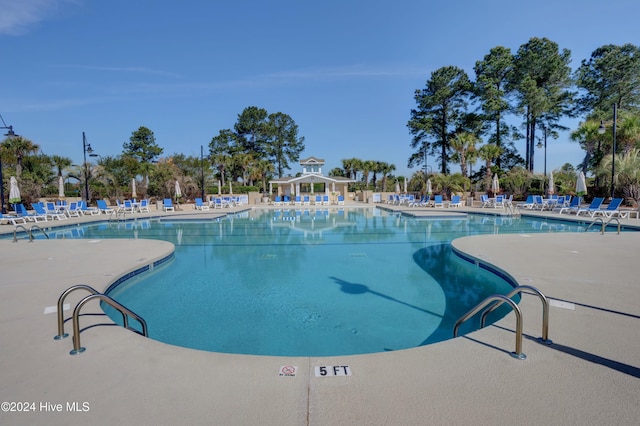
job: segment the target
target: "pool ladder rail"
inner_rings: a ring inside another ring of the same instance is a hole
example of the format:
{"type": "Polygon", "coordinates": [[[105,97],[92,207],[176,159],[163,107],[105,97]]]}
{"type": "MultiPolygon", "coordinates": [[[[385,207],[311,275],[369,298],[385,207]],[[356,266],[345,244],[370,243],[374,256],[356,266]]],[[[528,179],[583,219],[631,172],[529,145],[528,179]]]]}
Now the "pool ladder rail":
{"type": "Polygon", "coordinates": [[[453,337],[457,337],[460,325],[478,313],[484,310],[481,317],[480,328],[484,328],[487,315],[506,302],[512,309],[516,317],[516,336],[515,351],[510,353],[512,357],[523,360],[526,359],[526,355],[522,352],[522,315],[519,306],[511,299],[514,295],[523,293],[535,295],[539,297],[542,303],[543,312],[542,319],[542,336],[536,340],[540,342],[549,345],[553,343],[548,337],[549,317],[549,300],[545,295],[533,286],[523,285],[516,287],[506,295],[497,294],[491,295],[482,301],[475,307],[463,316],[454,324],[453,337]]]}
{"type": "Polygon", "coordinates": [[[73,349],[69,354],[74,355],[84,352],[85,348],[81,346],[80,335],[80,327],[79,322],[81,309],[87,303],[92,300],[97,299],[111,306],[122,314],[124,328],[147,337],[148,333],[146,321],[141,317],[107,295],[99,292],[90,286],[82,284],[78,284],[71,287],[65,290],[58,299],[57,308],[57,314],[58,334],[54,336],[54,340],[60,340],[69,336],[64,329],[64,316],[63,312],[64,306],[64,301],[69,294],[77,290],[84,290],[91,293],[78,302],[73,311],[72,317],[73,325],[73,349]],[[141,331],[129,326],[129,317],[135,318],[141,325],[142,329],[141,331]]]}
{"type": "Polygon", "coordinates": [[[29,238],[29,242],[33,242],[34,238],[33,236],[33,232],[34,228],[40,231],[46,238],[47,239],[49,239],[49,235],[38,225],[33,224],[28,230],[25,226],[21,225],[16,225],[14,230],[13,237],[13,241],[14,243],[18,242],[17,234],[18,230],[18,229],[22,229],[27,234],[29,238]]]}
{"type": "Polygon", "coordinates": [[[588,232],[591,227],[599,223],[601,224],[601,234],[604,234],[607,227],[610,223],[614,221],[617,222],[617,234],[619,235],[621,231],[621,223],[618,217],[612,217],[610,218],[605,222],[603,217],[598,217],[593,220],[585,230],[585,232],[588,232]]]}

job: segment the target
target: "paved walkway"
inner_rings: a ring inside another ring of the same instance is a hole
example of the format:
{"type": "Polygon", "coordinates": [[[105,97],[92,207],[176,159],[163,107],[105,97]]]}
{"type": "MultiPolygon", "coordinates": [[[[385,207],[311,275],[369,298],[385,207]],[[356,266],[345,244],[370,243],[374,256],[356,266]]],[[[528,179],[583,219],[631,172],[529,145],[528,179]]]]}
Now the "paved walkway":
{"type": "MultiPolygon", "coordinates": [[[[541,307],[538,298],[525,295],[520,304],[524,319],[523,361],[511,357],[515,342],[513,313],[494,325],[460,338],[413,349],[376,354],[326,358],[247,356],[204,352],[176,347],[147,339],[118,327],[94,327],[81,333],[85,353],[70,357],[71,338],[55,341],[56,327],[55,314],[43,313],[70,284],[87,283],[100,290],[120,276],[173,252],[171,243],[145,240],[113,240],[0,241],[0,401],[27,403],[32,412],[0,412],[0,425],[135,424],[310,425],[421,425],[428,424],[635,425],[640,417],[640,293],[637,262],[640,233],[609,233],[492,235],[461,238],[454,242],[455,249],[506,272],[520,283],[534,285],[555,301],[551,309],[549,336],[554,344],[546,345],[535,341],[541,332],[541,307]],[[349,366],[351,377],[315,377],[315,366],[349,366]],[[282,366],[296,366],[295,376],[280,376],[282,366]]],[[[80,299],[69,296],[72,307],[80,299]]],[[[9,408],[24,408],[24,404],[13,404],[9,408]]],[[[184,209],[180,215],[195,214],[184,209]]]]}

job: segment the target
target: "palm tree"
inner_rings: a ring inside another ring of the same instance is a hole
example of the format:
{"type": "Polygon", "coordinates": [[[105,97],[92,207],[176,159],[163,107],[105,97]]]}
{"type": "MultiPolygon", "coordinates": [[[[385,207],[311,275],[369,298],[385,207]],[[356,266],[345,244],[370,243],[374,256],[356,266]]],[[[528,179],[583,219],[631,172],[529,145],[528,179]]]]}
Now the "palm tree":
{"type": "MultiPolygon", "coordinates": [[[[585,156],[581,164],[582,171],[586,173],[590,167],[597,168],[603,157],[602,144],[604,136],[599,134],[600,123],[595,120],[589,120],[580,124],[578,128],[570,134],[571,140],[578,142],[583,150],[585,151],[585,156]]],[[[595,185],[599,187],[599,178],[597,175],[595,185]]]]}
{"type": "Polygon", "coordinates": [[[382,192],[386,191],[386,186],[387,176],[392,172],[396,170],[396,169],[395,165],[383,162],[382,161],[380,171],[382,174],[382,192]]]}
{"type": "Polygon", "coordinates": [[[58,177],[63,176],[63,169],[64,169],[71,166],[73,161],[69,158],[56,155],[51,156],[51,160],[54,166],[57,170],[57,175],[58,177]]]}
{"type": "Polygon", "coordinates": [[[369,173],[373,172],[376,166],[375,161],[370,160],[366,160],[361,162],[362,166],[363,177],[364,187],[366,190],[368,187],[368,179],[369,173]]]}
{"type": "Polygon", "coordinates": [[[21,136],[9,138],[3,143],[3,150],[11,157],[15,159],[16,165],[16,178],[20,179],[24,157],[37,152],[40,150],[39,145],[35,144],[31,141],[21,136]]]}
{"type": "Polygon", "coordinates": [[[482,146],[479,150],[478,154],[480,159],[484,160],[486,169],[485,174],[486,178],[490,183],[492,176],[492,171],[491,167],[493,162],[502,154],[502,150],[499,146],[489,143],[482,146]]]}
{"type": "MultiPolygon", "coordinates": [[[[614,182],[616,187],[622,189],[624,197],[628,199],[633,199],[637,204],[640,199],[640,149],[634,148],[630,151],[615,157],[615,169],[614,182]]],[[[597,173],[605,179],[610,178],[613,155],[608,155],[603,158],[597,173]]]]}
{"type": "Polygon", "coordinates": [[[449,142],[454,152],[452,159],[453,161],[459,163],[461,166],[461,172],[463,176],[468,176],[468,168],[467,166],[469,154],[475,152],[476,150],[475,146],[478,141],[478,137],[474,134],[469,132],[463,132],[456,134],[454,139],[449,142]]]}

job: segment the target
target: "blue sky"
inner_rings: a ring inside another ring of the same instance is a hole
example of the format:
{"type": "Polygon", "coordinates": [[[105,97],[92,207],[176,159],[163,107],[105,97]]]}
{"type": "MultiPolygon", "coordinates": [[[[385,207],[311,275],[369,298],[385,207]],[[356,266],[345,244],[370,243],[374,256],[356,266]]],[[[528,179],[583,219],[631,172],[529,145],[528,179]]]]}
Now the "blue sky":
{"type": "MultiPolygon", "coordinates": [[[[152,129],[166,156],[175,153],[198,156],[220,129],[232,128],[240,112],[249,105],[289,114],[299,126],[299,135],[305,137],[304,158],[311,155],[326,159],[326,170],[341,166],[341,160],[352,157],[394,163],[397,175],[408,175],[418,170],[405,167],[412,151],[407,126],[415,90],[423,88],[432,71],[449,64],[464,68],[473,79],[473,65],[498,44],[515,50],[532,37],[546,37],[571,51],[574,69],[598,47],[607,44],[638,43],[638,0],[593,1],[541,0],[534,2],[507,0],[450,1],[406,0],[326,0],[320,3],[301,0],[174,1],[148,0],[0,0],[0,113],[16,132],[40,145],[45,154],[69,156],[76,164],[82,162],[82,131],[98,155],[120,155],[123,143],[142,125],[152,129]]],[[[564,133],[556,140],[548,140],[547,169],[552,170],[567,162],[578,164],[584,154],[564,133]]],[[[543,171],[543,150],[536,150],[536,171],[543,171]]],[[[564,124],[575,129],[579,120],[564,120],[564,124]]],[[[524,141],[515,144],[524,157],[524,141]]],[[[300,171],[296,163],[290,172],[300,171]]]]}

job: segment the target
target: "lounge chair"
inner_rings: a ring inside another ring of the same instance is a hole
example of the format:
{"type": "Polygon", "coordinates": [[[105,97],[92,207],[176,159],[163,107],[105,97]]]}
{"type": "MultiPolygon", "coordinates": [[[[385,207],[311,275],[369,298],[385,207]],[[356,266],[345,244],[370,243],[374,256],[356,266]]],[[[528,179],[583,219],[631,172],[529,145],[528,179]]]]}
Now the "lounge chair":
{"type": "Polygon", "coordinates": [[[71,202],[68,207],[68,208],[65,209],[65,214],[69,217],[80,217],[82,213],[79,210],[77,202],[71,202]]]}
{"type": "Polygon", "coordinates": [[[282,204],[285,205],[290,205],[291,201],[290,202],[290,197],[286,195],[282,197],[284,198],[283,199],[282,204]]]}
{"type": "Polygon", "coordinates": [[[275,196],[273,204],[275,206],[281,206],[282,204],[282,198],[279,196],[275,196]]]}
{"type": "Polygon", "coordinates": [[[300,196],[295,196],[295,205],[302,205],[302,201],[300,196]]]}
{"type": "Polygon", "coordinates": [[[24,217],[9,215],[3,215],[0,211],[0,222],[5,220],[9,222],[15,226],[19,224],[26,224],[26,220],[24,217]]]}
{"type": "Polygon", "coordinates": [[[454,208],[461,207],[462,205],[461,197],[458,195],[453,195],[451,200],[448,206],[454,208]]]}
{"type": "Polygon", "coordinates": [[[580,208],[581,201],[581,197],[573,197],[568,205],[564,206],[559,209],[559,214],[561,214],[566,211],[567,212],[571,214],[572,213],[577,212],[580,208]]]}
{"type": "Polygon", "coordinates": [[[619,215],[619,208],[623,201],[623,198],[613,198],[606,208],[597,210],[590,212],[590,215],[593,217],[597,215],[601,215],[607,218],[611,218],[615,215],[619,215]]]}
{"type": "Polygon", "coordinates": [[[82,201],[78,201],[78,207],[79,209],[82,213],[82,215],[88,214],[93,215],[98,215],[100,214],[100,210],[94,207],[88,207],[85,201],[81,200],[82,201]]]}
{"type": "Polygon", "coordinates": [[[113,208],[109,208],[107,205],[105,200],[97,200],[97,206],[99,210],[101,213],[110,214],[114,212],[115,211],[113,208]]]}
{"type": "Polygon", "coordinates": [[[322,199],[322,205],[327,206],[331,203],[329,201],[329,197],[328,195],[324,195],[322,199]]]}
{"type": "MultiPolygon", "coordinates": [[[[19,204],[15,205],[17,215],[25,217],[29,221],[39,222],[42,221],[47,221],[47,215],[45,211],[39,210],[41,206],[35,202],[33,205],[35,212],[30,214],[26,210],[23,204],[19,204]]],[[[65,219],[64,215],[62,215],[65,219]]]]}
{"type": "Polygon", "coordinates": [[[593,212],[601,209],[601,206],[605,198],[601,197],[597,197],[595,198],[594,198],[589,206],[585,208],[581,208],[577,210],[576,215],[580,215],[583,213],[587,214],[593,217],[592,211],[593,212]]]}
{"type": "Polygon", "coordinates": [[[416,207],[424,205],[424,204],[427,200],[428,195],[424,195],[419,199],[421,200],[414,200],[413,202],[409,203],[409,207],[416,207]]]}
{"type": "Polygon", "coordinates": [[[149,213],[150,211],[149,205],[149,201],[148,199],[144,199],[140,201],[140,205],[138,207],[139,212],[145,212],[149,213]]]}
{"type": "Polygon", "coordinates": [[[198,210],[209,210],[209,206],[204,204],[202,198],[198,198],[195,198],[195,203],[194,208],[198,210]]]}
{"type": "Polygon", "coordinates": [[[303,199],[303,205],[308,205],[306,206],[310,205],[310,200],[309,196],[304,196],[303,199]]]}
{"type": "Polygon", "coordinates": [[[481,208],[490,207],[494,206],[493,205],[493,203],[489,196],[485,194],[486,195],[481,195],[481,204],[482,202],[481,208]]]}
{"type": "Polygon", "coordinates": [[[165,198],[163,201],[163,211],[167,212],[168,211],[175,211],[175,209],[170,198],[165,198]]]}
{"type": "Polygon", "coordinates": [[[322,204],[321,198],[322,197],[318,195],[315,197],[315,201],[316,202],[313,204],[317,206],[322,204]]]}
{"type": "Polygon", "coordinates": [[[435,194],[434,199],[433,207],[437,208],[438,207],[444,208],[444,204],[443,197],[442,195],[436,195],[435,194]]]}
{"type": "Polygon", "coordinates": [[[344,205],[344,197],[345,196],[339,195],[337,199],[338,203],[338,205],[344,205]]]}

